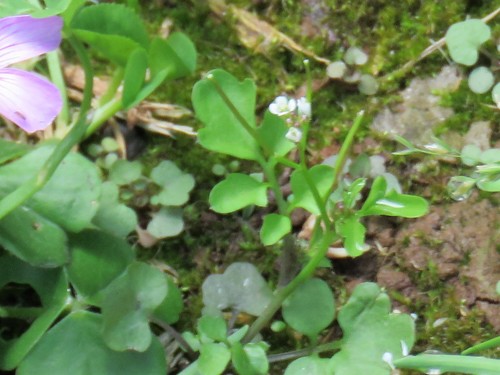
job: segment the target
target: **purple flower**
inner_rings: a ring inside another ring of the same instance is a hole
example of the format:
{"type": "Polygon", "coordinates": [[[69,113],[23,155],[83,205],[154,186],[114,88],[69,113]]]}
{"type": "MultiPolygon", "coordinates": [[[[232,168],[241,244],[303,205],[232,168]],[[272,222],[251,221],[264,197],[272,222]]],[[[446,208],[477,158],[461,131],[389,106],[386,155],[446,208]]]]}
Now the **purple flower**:
{"type": "Polygon", "coordinates": [[[29,133],[44,129],[50,125],[60,111],[62,106],[61,96],[56,86],[40,75],[13,68],[7,68],[8,65],[32,58],[56,49],[61,41],[61,31],[63,23],[62,19],[56,16],[36,19],[26,15],[0,18],[0,114],[16,124],[24,130],[29,133]]]}

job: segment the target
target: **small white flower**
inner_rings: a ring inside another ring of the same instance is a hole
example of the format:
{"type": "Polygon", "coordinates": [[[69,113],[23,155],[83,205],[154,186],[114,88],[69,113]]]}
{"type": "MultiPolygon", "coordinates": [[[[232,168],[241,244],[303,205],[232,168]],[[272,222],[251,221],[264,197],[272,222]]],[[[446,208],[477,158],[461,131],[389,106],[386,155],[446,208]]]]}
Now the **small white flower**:
{"type": "Polygon", "coordinates": [[[393,357],[392,353],[388,352],[385,352],[382,357],[382,360],[388,364],[391,368],[393,371],[395,368],[395,367],[393,363],[393,357]]]}
{"type": "Polygon", "coordinates": [[[289,140],[295,143],[301,142],[300,141],[302,137],[302,134],[301,130],[294,127],[291,127],[286,134],[285,137],[289,140]]]}
{"type": "Polygon", "coordinates": [[[281,116],[288,114],[296,110],[297,104],[296,100],[292,98],[290,100],[288,97],[284,96],[277,96],[274,101],[270,104],[269,109],[270,112],[276,115],[281,116]]]}
{"type": "Polygon", "coordinates": [[[299,115],[308,118],[312,117],[311,116],[311,103],[307,101],[306,97],[302,97],[297,100],[297,111],[299,115]]]}

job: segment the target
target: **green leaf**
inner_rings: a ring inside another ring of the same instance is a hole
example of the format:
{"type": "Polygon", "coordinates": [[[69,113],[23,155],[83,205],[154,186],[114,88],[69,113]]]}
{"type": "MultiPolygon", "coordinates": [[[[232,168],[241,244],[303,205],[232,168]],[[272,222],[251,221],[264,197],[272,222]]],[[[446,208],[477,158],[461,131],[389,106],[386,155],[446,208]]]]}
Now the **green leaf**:
{"type": "Polygon", "coordinates": [[[69,280],[78,293],[83,297],[92,297],[101,291],[106,287],[117,277],[125,271],[134,258],[134,254],[132,249],[126,240],[115,237],[102,231],[89,229],[77,234],[70,235],[71,262],[66,267],[69,280]]]}
{"type": "Polygon", "coordinates": [[[196,67],[197,53],[194,45],[187,35],[179,32],[175,32],[170,35],[167,40],[160,38],[154,38],[151,43],[149,54],[151,71],[152,77],[156,76],[160,71],[167,71],[166,77],[169,79],[174,79],[190,75],[195,71],[196,67]]]}
{"type": "Polygon", "coordinates": [[[151,204],[159,204],[173,206],[179,206],[187,202],[189,198],[189,192],[193,189],[195,182],[193,176],[182,172],[172,161],[162,161],[159,165],[154,168],[151,173],[151,179],[164,189],[157,195],[151,198],[151,204]]]}
{"type": "Polygon", "coordinates": [[[122,98],[122,104],[125,109],[130,109],[135,104],[137,96],[142,88],[145,81],[145,77],[148,66],[148,58],[146,52],[143,48],[139,48],[132,52],[126,64],[124,75],[123,91],[122,98]]]}
{"type": "Polygon", "coordinates": [[[132,53],[138,48],[142,48],[147,49],[149,45],[149,37],[142,21],[138,15],[131,9],[119,4],[99,4],[89,7],[85,7],[73,17],[71,26],[75,35],[91,46],[96,51],[113,62],[122,66],[126,66],[128,60],[132,53]]]}
{"type": "Polygon", "coordinates": [[[480,161],[485,164],[500,163],[500,148],[491,148],[482,152],[480,156],[480,161]]]}
{"type": "MultiPolygon", "coordinates": [[[[98,170],[94,164],[79,154],[69,153],[60,165],[45,186],[26,202],[27,206],[54,223],[71,232],[78,232],[89,226],[97,210],[97,202],[102,189],[98,170]]],[[[53,151],[54,145],[44,145],[27,154],[21,158],[0,168],[0,197],[11,192],[37,174],[43,164],[53,151]]]]}
{"type": "Polygon", "coordinates": [[[200,351],[200,356],[198,362],[198,368],[200,372],[204,375],[218,375],[223,373],[226,367],[229,362],[231,355],[229,350],[224,344],[220,343],[206,343],[201,346],[200,351]]]}
{"type": "Polygon", "coordinates": [[[335,303],[333,294],[327,283],[320,279],[314,278],[306,281],[299,286],[284,302],[282,308],[283,319],[295,330],[309,336],[313,341],[319,333],[333,322],[335,314],[335,303]]]}
{"type": "Polygon", "coordinates": [[[229,345],[234,345],[242,340],[247,333],[249,329],[249,325],[245,325],[240,328],[234,332],[230,334],[227,338],[227,341],[229,345]]]}
{"type": "Polygon", "coordinates": [[[492,72],[488,68],[484,67],[476,67],[470,74],[468,80],[468,85],[472,92],[479,94],[483,94],[489,91],[495,82],[495,78],[492,72]]]}
{"type": "Polygon", "coordinates": [[[414,321],[408,314],[396,314],[390,312],[390,299],[375,283],[364,283],[357,286],[349,300],[339,311],[338,322],[344,333],[341,350],[331,358],[332,372],[336,375],[366,374],[375,375],[390,375],[392,369],[383,359],[385,353],[390,353],[394,360],[404,357],[414,344],[414,321]]]}
{"type": "Polygon", "coordinates": [[[142,175],[142,165],[138,160],[131,162],[126,160],[120,159],[113,163],[110,170],[109,179],[116,184],[120,186],[129,184],[139,179],[142,175]]]}
{"type": "Polygon", "coordinates": [[[478,49],[483,43],[490,39],[491,33],[490,27],[481,20],[477,19],[470,19],[465,21],[453,24],[447,31],[445,38],[448,49],[453,60],[458,63],[469,66],[474,65],[478,59],[478,49]]]}
{"type": "Polygon", "coordinates": [[[56,224],[42,216],[33,210],[24,206],[20,206],[0,221],[0,242],[4,248],[17,257],[32,265],[40,267],[56,267],[65,264],[69,259],[66,234],[63,229],[56,224]]]}
{"type": "Polygon", "coordinates": [[[468,166],[474,166],[478,164],[479,164],[480,160],[481,150],[477,145],[470,144],[463,147],[460,157],[461,157],[463,164],[467,165],[468,166]]]}
{"type": "Polygon", "coordinates": [[[118,196],[119,194],[119,189],[113,182],[107,181],[102,184],[102,192],[99,201],[99,207],[97,212],[92,221],[92,223],[106,232],[119,237],[124,237],[134,230],[137,225],[137,216],[134,210],[119,202],[118,196]]]}
{"type": "Polygon", "coordinates": [[[291,178],[291,187],[293,194],[293,198],[292,203],[294,207],[301,207],[316,215],[320,215],[320,209],[315,200],[312,192],[307,182],[307,176],[315,187],[322,199],[332,186],[334,178],[334,170],[330,166],[324,165],[316,165],[307,171],[297,170],[292,173],[291,178]]]}
{"type": "Polygon", "coordinates": [[[171,277],[164,275],[166,280],[167,288],[167,294],[162,303],[158,306],[154,312],[154,317],[167,323],[168,324],[172,324],[178,321],[183,308],[183,300],[182,295],[178,287],[173,281],[171,277]]]}
{"type": "Polygon", "coordinates": [[[158,339],[154,338],[152,343],[146,351],[141,353],[133,351],[118,352],[109,349],[103,341],[101,333],[102,319],[99,315],[84,311],[78,311],[70,314],[49,331],[21,364],[17,371],[17,375],[52,375],[61,374],[84,375],[95,374],[118,375],[164,375],[167,371],[166,367],[164,350],[158,339]]]}
{"type": "Polygon", "coordinates": [[[484,375],[499,375],[500,359],[495,359],[476,356],[448,355],[432,354],[421,354],[416,356],[408,356],[394,361],[394,365],[399,368],[414,369],[420,371],[426,371],[426,373],[445,373],[449,372],[465,374],[484,375]]]}
{"type": "Polygon", "coordinates": [[[18,0],[14,1],[2,1],[0,4],[0,17],[5,17],[23,14],[27,14],[31,13],[40,9],[40,5],[37,1],[33,0],[18,0]]]}
{"type": "Polygon", "coordinates": [[[212,190],[209,196],[209,200],[212,210],[219,213],[229,213],[243,208],[250,205],[255,205],[263,207],[267,206],[267,184],[258,181],[252,177],[245,174],[237,173],[227,175],[226,179],[218,183],[212,190]]]}
{"type": "Polygon", "coordinates": [[[113,281],[103,292],[102,312],[103,318],[103,339],[111,349],[119,351],[133,350],[143,352],[149,348],[153,336],[149,327],[148,319],[167,296],[167,284],[164,276],[161,271],[144,263],[133,262],[125,272],[113,281]]]}
{"type": "Polygon", "coordinates": [[[291,232],[292,226],[291,221],[289,217],[277,214],[270,214],[265,216],[263,222],[262,227],[260,233],[261,240],[264,245],[267,246],[275,244],[277,242],[287,234],[291,232]]]}
{"type": "Polygon", "coordinates": [[[6,162],[21,156],[27,153],[31,148],[27,144],[17,143],[3,139],[0,139],[0,165],[6,162]]]}
{"type": "Polygon", "coordinates": [[[321,358],[314,356],[307,356],[295,360],[289,364],[285,371],[284,375],[329,375],[333,374],[331,367],[330,360],[325,358],[321,358]]]}
{"type": "Polygon", "coordinates": [[[60,14],[64,12],[69,6],[72,0],[44,0],[45,8],[41,10],[34,12],[31,16],[39,18],[43,18],[52,16],[60,14]]]}
{"type": "Polygon", "coordinates": [[[358,89],[361,94],[367,95],[371,96],[376,94],[378,90],[379,86],[379,84],[375,77],[369,74],[365,74],[361,75],[360,80],[358,85],[358,89]]]}
{"type": "Polygon", "coordinates": [[[258,160],[261,156],[258,144],[252,135],[246,130],[216,89],[215,82],[230,100],[235,109],[252,129],[256,129],[255,120],[255,114],[256,88],[254,82],[248,79],[241,82],[228,73],[222,70],[214,70],[209,73],[214,79],[204,79],[196,83],[193,89],[192,100],[196,115],[206,126],[198,131],[198,138],[201,145],[209,150],[231,155],[243,159],[258,160]]]}
{"type": "Polygon", "coordinates": [[[365,235],[366,229],[360,222],[358,216],[351,216],[341,219],[336,222],[336,230],[344,239],[343,243],[345,248],[351,257],[355,257],[360,255],[364,253],[367,248],[365,244],[365,235]]]}
{"type": "Polygon", "coordinates": [[[393,190],[387,193],[386,194],[387,182],[381,175],[375,179],[368,197],[359,213],[362,216],[377,215],[396,216],[408,218],[415,218],[425,215],[428,211],[428,204],[426,200],[420,197],[411,195],[400,194],[393,190]]]}
{"type": "Polygon", "coordinates": [[[266,352],[262,346],[257,343],[250,343],[243,346],[243,345],[237,342],[231,348],[232,363],[239,375],[263,375],[268,374],[269,364],[267,359],[266,352]]]}
{"type": "Polygon", "coordinates": [[[296,145],[285,137],[288,131],[288,128],[283,118],[266,111],[264,117],[262,124],[257,130],[258,133],[266,151],[270,153],[273,156],[284,156],[294,148],[296,145]]]}
{"type": "Polygon", "coordinates": [[[500,82],[498,83],[496,83],[492,91],[492,98],[497,107],[500,107],[500,82]]]}
{"type": "Polygon", "coordinates": [[[222,275],[213,274],[207,277],[202,285],[203,301],[206,307],[218,310],[222,310],[229,308],[247,313],[255,316],[259,316],[270,302],[272,297],[272,292],[264,279],[257,269],[252,264],[248,263],[237,262],[230,265],[222,275]]]}
{"type": "Polygon", "coordinates": [[[219,316],[204,315],[198,320],[197,329],[198,333],[207,337],[215,341],[225,341],[227,336],[227,326],[225,321],[223,317],[219,316]]]}
{"type": "Polygon", "coordinates": [[[498,177],[493,179],[489,178],[482,178],[477,181],[476,184],[478,188],[484,191],[491,192],[500,192],[500,177],[498,177]]]}
{"type": "MultiPolygon", "coordinates": [[[[0,369],[9,370],[15,369],[41,338],[65,308],[69,297],[68,295],[66,278],[61,268],[53,269],[45,269],[37,267],[33,267],[26,263],[12,256],[2,256],[0,259],[0,291],[7,283],[28,284],[33,288],[39,297],[43,309],[38,317],[33,321],[29,327],[20,337],[7,341],[0,340],[0,369]]],[[[17,307],[22,311],[22,307],[17,307]]]]}
{"type": "Polygon", "coordinates": [[[169,207],[164,207],[154,214],[152,219],[147,226],[147,230],[150,234],[156,238],[163,238],[172,237],[177,235],[181,233],[184,228],[183,215],[183,211],[181,208],[169,207]]]}

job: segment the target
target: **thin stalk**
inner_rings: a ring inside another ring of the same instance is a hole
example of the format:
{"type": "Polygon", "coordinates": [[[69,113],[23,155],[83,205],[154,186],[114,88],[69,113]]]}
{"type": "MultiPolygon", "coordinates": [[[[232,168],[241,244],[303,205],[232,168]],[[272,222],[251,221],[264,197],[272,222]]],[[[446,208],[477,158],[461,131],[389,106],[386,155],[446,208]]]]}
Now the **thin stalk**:
{"type": "Polygon", "coordinates": [[[342,145],[338,155],[336,161],[334,169],[334,179],[331,187],[327,193],[324,197],[325,202],[338,185],[340,176],[344,167],[347,157],[349,151],[352,145],[354,137],[360,126],[362,122],[364,114],[364,111],[360,111],[357,115],[352,126],[347,135],[342,145]]]}
{"type": "Polygon", "coordinates": [[[95,112],[91,122],[86,130],[85,137],[89,137],[91,135],[96,131],[110,118],[123,108],[121,98],[114,98],[109,101],[102,107],[98,108],[95,112]]]}
{"type": "Polygon", "coordinates": [[[61,111],[57,117],[56,122],[56,134],[59,134],[65,131],[69,124],[69,108],[67,90],[62,70],[60,59],[57,50],[50,52],[46,55],[50,76],[52,81],[58,89],[61,95],[63,104],[61,111]]]}
{"type": "Polygon", "coordinates": [[[78,120],[67,135],[57,145],[51,155],[46,161],[36,176],[30,179],[21,185],[15,190],[3,198],[0,202],[0,219],[2,219],[8,214],[21,205],[43,187],[53,174],[61,162],[74,146],[79,143],[85,133],[86,125],[86,114],[90,107],[92,95],[92,81],[93,73],[89,58],[82,44],[76,38],[70,37],[68,39],[70,43],[75,50],[80,60],[85,73],[85,83],[84,94],[80,109],[78,120]]]}
{"type": "Polygon", "coordinates": [[[111,80],[107,88],[105,93],[100,97],[98,104],[99,107],[102,107],[115,97],[117,91],[123,80],[124,74],[124,69],[118,66],[115,70],[111,80]]]}
{"type": "Polygon", "coordinates": [[[443,372],[475,373],[493,374],[497,374],[500,367],[500,360],[473,356],[425,354],[414,356],[408,356],[394,361],[394,366],[398,368],[425,370],[437,369],[443,372]]]}
{"type": "Polygon", "coordinates": [[[289,360],[306,356],[313,354],[317,354],[325,352],[330,352],[341,348],[342,342],[340,341],[335,341],[316,346],[299,350],[282,353],[270,355],[269,354],[268,359],[269,363],[272,363],[289,360]]]}
{"type": "Polygon", "coordinates": [[[268,182],[275,196],[276,201],[279,211],[281,215],[287,215],[287,211],[288,205],[284,198],[275,171],[276,160],[275,162],[272,158],[270,161],[260,161],[259,163],[261,166],[268,182]]]}
{"type": "Polygon", "coordinates": [[[264,143],[260,141],[260,137],[255,128],[251,126],[248,122],[241,114],[232,102],[228,97],[213,75],[209,74],[206,78],[213,84],[216,90],[224,102],[228,107],[232,113],[240,123],[243,127],[255,140],[265,152],[267,154],[269,154],[269,151],[264,143]]]}
{"type": "Polygon", "coordinates": [[[325,233],[313,256],[296,277],[288,284],[282,288],[276,291],[271,301],[262,314],[252,324],[243,341],[248,342],[265,327],[279,309],[287,297],[303,282],[311,277],[319,264],[326,254],[330,245],[337,236],[331,231],[325,233]]]}
{"type": "Polygon", "coordinates": [[[499,347],[500,345],[500,336],[497,336],[497,337],[473,346],[465,350],[460,354],[465,355],[467,355],[475,353],[484,350],[499,347]]]}

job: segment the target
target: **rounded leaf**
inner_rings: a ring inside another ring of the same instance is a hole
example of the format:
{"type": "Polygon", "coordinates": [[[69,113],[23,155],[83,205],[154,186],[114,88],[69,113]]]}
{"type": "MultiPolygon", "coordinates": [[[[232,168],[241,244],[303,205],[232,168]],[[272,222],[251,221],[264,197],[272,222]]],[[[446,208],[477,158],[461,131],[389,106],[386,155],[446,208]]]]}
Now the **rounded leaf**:
{"type": "Polygon", "coordinates": [[[297,288],[283,304],[282,311],[284,320],[295,330],[313,338],[320,332],[331,324],[335,315],[335,305],[333,293],[327,283],[320,279],[314,278],[306,281],[297,288]]]}
{"type": "Polygon", "coordinates": [[[478,67],[473,70],[470,74],[468,80],[468,86],[474,93],[481,94],[488,92],[494,84],[495,78],[492,72],[488,68],[484,67],[478,67]]]}
{"type": "Polygon", "coordinates": [[[463,65],[472,66],[477,62],[478,56],[478,50],[481,44],[487,41],[491,35],[490,27],[481,20],[477,19],[471,19],[453,24],[448,30],[445,37],[446,43],[451,56],[454,61],[463,65]]]}
{"type": "Polygon", "coordinates": [[[260,236],[263,244],[267,246],[274,244],[282,238],[291,231],[292,227],[291,221],[289,217],[277,214],[269,214],[264,217],[263,224],[260,232],[260,236]]]}

